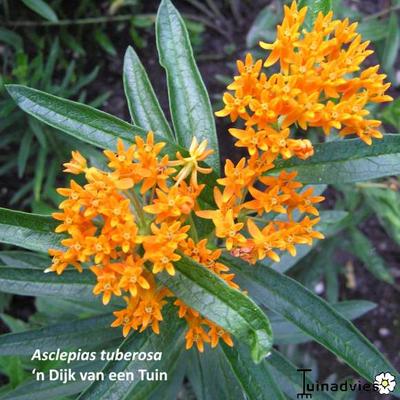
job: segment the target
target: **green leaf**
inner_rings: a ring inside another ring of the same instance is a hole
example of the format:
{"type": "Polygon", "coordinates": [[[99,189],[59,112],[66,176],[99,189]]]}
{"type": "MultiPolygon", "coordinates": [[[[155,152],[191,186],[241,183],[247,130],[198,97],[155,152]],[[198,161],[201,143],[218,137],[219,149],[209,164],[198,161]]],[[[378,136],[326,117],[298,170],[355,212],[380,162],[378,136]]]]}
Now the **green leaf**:
{"type": "Polygon", "coordinates": [[[132,144],[135,135],[145,137],[147,133],[144,129],[137,127],[108,114],[83,104],[60,98],[56,96],[34,89],[20,85],[6,85],[7,90],[22,110],[35,117],[39,120],[72,136],[80,140],[101,148],[115,148],[118,137],[122,139],[127,143],[132,144]]]}
{"type": "Polygon", "coordinates": [[[152,391],[150,396],[147,400],[157,400],[161,399],[166,400],[177,400],[181,396],[181,392],[183,385],[187,368],[188,354],[186,351],[182,351],[180,357],[176,362],[174,366],[170,367],[168,374],[169,378],[167,382],[161,382],[156,389],[152,391]]]}
{"type": "Polygon", "coordinates": [[[398,98],[386,106],[381,114],[381,119],[382,117],[383,121],[392,125],[398,130],[400,130],[400,98],[398,98]]]}
{"type": "Polygon", "coordinates": [[[13,355],[32,356],[36,349],[43,351],[54,351],[59,348],[64,351],[82,348],[93,348],[118,338],[123,339],[120,330],[110,327],[111,322],[115,319],[113,315],[109,314],[90,318],[66,322],[20,333],[13,333],[0,335],[0,356],[13,355]]]}
{"type": "Polygon", "coordinates": [[[390,189],[371,188],[367,188],[363,190],[367,204],[374,210],[382,226],[393,239],[400,245],[400,194],[390,189]]]}
{"type": "Polygon", "coordinates": [[[305,27],[309,30],[311,29],[317,17],[319,12],[322,12],[325,16],[332,8],[332,4],[331,0],[300,0],[298,6],[298,10],[306,6],[308,7],[306,18],[304,23],[305,27]]]}
{"type": "Polygon", "coordinates": [[[259,41],[274,42],[276,34],[276,26],[281,19],[281,10],[276,10],[274,4],[269,4],[260,11],[257,16],[255,20],[248,31],[246,38],[246,44],[249,49],[257,45],[259,41]]]}
{"type": "Polygon", "coordinates": [[[9,380],[9,383],[13,389],[14,388],[21,384],[27,377],[29,377],[28,373],[24,369],[22,364],[22,360],[18,357],[1,357],[0,362],[0,369],[1,373],[7,376],[9,380]]]}
{"type": "Polygon", "coordinates": [[[0,251],[0,260],[4,265],[19,268],[25,268],[38,269],[43,270],[47,268],[51,262],[49,257],[44,255],[40,253],[36,253],[25,251],[0,251]]]}
{"type": "Polygon", "coordinates": [[[112,42],[108,36],[101,30],[97,29],[94,34],[94,37],[97,42],[109,55],[113,56],[117,56],[117,52],[112,42]]]}
{"type": "Polygon", "coordinates": [[[145,369],[150,372],[155,370],[168,372],[173,369],[182,351],[184,351],[184,339],[182,321],[177,318],[176,311],[170,306],[164,314],[165,322],[160,325],[160,334],[156,335],[148,330],[146,332],[130,335],[124,342],[120,348],[121,352],[151,352],[162,351],[162,356],[161,360],[143,361],[136,360],[132,361],[111,361],[107,363],[103,371],[107,376],[111,372],[117,373],[121,372],[134,374],[134,380],[126,379],[119,381],[113,381],[107,380],[94,382],[78,399],[81,400],[112,400],[125,399],[136,400],[147,399],[149,395],[153,391],[158,387],[162,381],[140,380],[139,369],[145,369]]]}
{"type": "Polygon", "coordinates": [[[246,350],[237,342],[233,348],[223,344],[221,347],[224,354],[232,370],[239,382],[248,400],[268,400],[272,399],[277,400],[285,400],[285,397],[272,377],[267,367],[268,363],[268,359],[263,361],[258,365],[254,365],[246,350]]]}
{"type": "Polygon", "coordinates": [[[63,235],[58,235],[52,232],[58,223],[49,217],[1,208],[0,209],[0,242],[10,244],[31,250],[47,253],[49,248],[53,248],[58,249],[62,248],[59,243],[63,235]]]}
{"type": "MultiPolygon", "coordinates": [[[[276,338],[276,344],[298,344],[307,342],[311,340],[310,336],[306,335],[296,326],[279,315],[273,314],[270,318],[274,334],[276,338]]],[[[368,301],[358,300],[352,300],[348,301],[332,304],[333,308],[347,319],[353,320],[365,314],[376,307],[376,304],[368,301]]]]}
{"type": "Polygon", "coordinates": [[[41,16],[45,19],[52,22],[57,22],[58,18],[56,14],[52,8],[43,0],[22,0],[23,3],[29,8],[37,14],[41,16]]]}
{"type": "Polygon", "coordinates": [[[80,380],[80,373],[93,372],[101,371],[105,363],[101,361],[96,361],[94,362],[86,363],[79,365],[72,363],[67,366],[76,372],[76,381],[71,381],[60,385],[60,381],[50,381],[48,372],[45,375],[45,380],[40,382],[33,380],[28,381],[20,385],[14,390],[0,397],[1,400],[57,400],[64,399],[68,396],[77,394],[89,386],[90,382],[80,380]]]}
{"type": "Polygon", "coordinates": [[[34,195],[35,201],[39,201],[42,187],[42,185],[45,173],[46,163],[47,152],[47,148],[41,147],[40,148],[37,157],[35,168],[34,183],[34,195]]]}
{"type": "Polygon", "coordinates": [[[237,273],[237,280],[241,286],[249,290],[250,294],[257,302],[261,303],[273,311],[281,315],[289,321],[296,325],[304,332],[343,360],[363,377],[371,382],[380,371],[388,371],[395,372],[394,368],[376,348],[356,329],[354,325],[342,316],[329,304],[294,280],[260,264],[250,265],[244,261],[228,255],[223,255],[221,261],[230,266],[233,272],[237,273]]]}
{"type": "Polygon", "coordinates": [[[224,281],[201,265],[186,256],[182,256],[182,260],[175,262],[176,273],[173,277],[165,273],[158,275],[162,283],[169,288],[181,299],[187,304],[197,310],[203,315],[225,329],[236,337],[249,345],[254,362],[260,362],[270,350],[272,343],[272,334],[269,320],[253,301],[241,292],[228,286],[224,281]]]}
{"type": "MultiPolygon", "coordinates": [[[[302,374],[295,365],[294,365],[279,352],[273,349],[270,357],[266,361],[269,368],[276,382],[283,390],[288,397],[294,399],[298,398],[297,394],[302,392],[303,384],[302,374]]],[[[315,390],[312,394],[312,399],[321,400],[332,400],[333,398],[329,394],[315,390]]],[[[313,383],[308,374],[306,374],[305,384],[309,384],[313,383]]]]}
{"type": "Polygon", "coordinates": [[[382,66],[385,71],[390,74],[393,74],[393,68],[397,58],[399,49],[400,41],[400,35],[399,30],[397,12],[392,12],[390,16],[389,21],[387,25],[387,37],[385,41],[385,44],[382,57],[382,66]]]}
{"type": "MultiPolygon", "coordinates": [[[[117,139],[121,138],[127,146],[132,144],[136,135],[146,138],[147,134],[146,130],[130,124],[111,115],[95,109],[89,106],[57,97],[41,91],[20,85],[7,85],[7,90],[14,99],[21,109],[43,122],[66,133],[75,138],[103,149],[112,149],[116,148],[117,139]]],[[[188,153],[186,149],[172,142],[167,142],[163,152],[175,158],[177,150],[184,156],[188,153]]],[[[211,189],[207,186],[203,191],[201,195],[208,203],[212,198],[211,189]]],[[[200,178],[200,182],[214,182],[216,177],[214,173],[213,174],[205,175],[200,178]]],[[[155,142],[165,142],[165,138],[155,134],[155,142]]]]}
{"type": "Polygon", "coordinates": [[[188,148],[194,135],[200,141],[207,139],[210,146],[215,152],[206,160],[218,176],[220,169],[219,150],[214,118],[209,98],[195,61],[187,30],[181,16],[169,0],[163,0],[158,11],[156,23],[156,34],[160,63],[166,69],[170,109],[178,143],[188,148]]]}
{"type": "Polygon", "coordinates": [[[23,41],[20,35],[14,32],[3,27],[1,27],[0,30],[0,42],[3,42],[9,45],[14,47],[16,51],[22,51],[23,49],[23,41]]]}
{"type": "Polygon", "coordinates": [[[358,139],[341,140],[314,145],[315,155],[307,160],[291,159],[277,162],[274,172],[286,169],[298,171],[298,180],[305,183],[330,184],[339,182],[343,183],[367,180],[393,175],[400,174],[400,134],[386,134],[383,139],[377,140],[370,146],[358,139]]]}
{"type": "Polygon", "coordinates": [[[349,251],[362,261],[367,269],[378,279],[391,284],[395,284],[394,279],[390,272],[388,267],[383,259],[377,252],[370,240],[359,230],[356,228],[352,228],[350,232],[351,243],[349,247],[349,251]]]}
{"type": "Polygon", "coordinates": [[[154,131],[160,136],[170,140],[174,140],[174,136],[162,110],[150,81],[144,67],[134,49],[129,46],[125,54],[123,73],[123,78],[125,93],[130,113],[133,123],[137,123],[145,129],[154,131]]]}
{"type": "MultiPolygon", "coordinates": [[[[190,350],[188,363],[189,367],[186,373],[192,390],[193,390],[197,400],[223,399],[226,400],[244,400],[243,390],[235,376],[222,350],[222,346],[218,346],[214,349],[207,346],[201,354],[195,349],[190,350]],[[224,384],[213,385],[209,382],[224,382],[224,384]]],[[[189,397],[188,395],[182,398],[189,397]]]]}
{"type": "Polygon", "coordinates": [[[21,144],[19,148],[17,159],[18,171],[18,177],[21,178],[24,174],[28,158],[29,158],[30,153],[32,146],[33,133],[30,131],[26,131],[21,139],[21,144]]]}
{"type": "Polygon", "coordinates": [[[65,271],[60,277],[54,273],[45,273],[40,270],[20,268],[16,268],[0,266],[0,291],[21,295],[32,296],[58,296],[62,298],[66,298],[75,299],[79,298],[83,300],[94,301],[99,301],[92,292],[95,281],[94,277],[88,270],[83,273],[79,273],[76,271],[65,271]]]}

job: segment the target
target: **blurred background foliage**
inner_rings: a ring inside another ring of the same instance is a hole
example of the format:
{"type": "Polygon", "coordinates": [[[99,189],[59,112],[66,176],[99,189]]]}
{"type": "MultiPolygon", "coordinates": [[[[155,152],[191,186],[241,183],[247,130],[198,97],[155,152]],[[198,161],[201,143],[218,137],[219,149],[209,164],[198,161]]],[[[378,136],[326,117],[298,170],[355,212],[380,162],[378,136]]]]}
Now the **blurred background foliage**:
{"type": "MultiPolygon", "coordinates": [[[[88,156],[96,157],[96,151],[70,139],[23,113],[5,91],[4,83],[20,83],[66,98],[83,102],[128,119],[121,80],[123,54],[128,44],[135,47],[147,69],[157,93],[166,100],[165,82],[159,79],[161,72],[157,63],[153,26],[159,1],[129,0],[70,0],[0,0],[0,206],[47,214],[55,209],[59,200],[55,187],[63,185],[62,164],[68,159],[71,150],[77,148],[88,156]]],[[[332,303],[355,298],[366,298],[385,310],[385,316],[370,302],[349,311],[354,318],[369,312],[369,317],[361,320],[361,327],[382,351],[388,353],[400,348],[399,305],[392,301],[399,295],[400,261],[400,183],[397,176],[387,179],[350,185],[339,182],[325,190],[326,201],[323,207],[344,213],[335,234],[307,253],[300,251],[298,256],[290,261],[288,273],[332,303]]],[[[199,66],[216,109],[220,108],[222,93],[236,71],[235,61],[249,51],[261,59],[265,56],[258,47],[258,40],[274,41],[276,24],[282,19],[283,0],[175,0],[175,4],[184,16],[199,66]]],[[[348,18],[359,23],[359,31],[375,51],[372,62],[380,64],[392,84],[390,93],[395,99],[391,104],[370,109],[374,117],[383,120],[385,132],[395,133],[400,131],[400,105],[399,88],[400,74],[399,51],[400,39],[399,20],[400,0],[333,0],[335,18],[348,18]]],[[[29,326],[41,326],[41,318],[55,318],[48,306],[40,303],[20,302],[8,295],[0,294],[0,309],[5,329],[21,332],[29,326]]],[[[325,379],[337,379],[337,362],[312,345],[292,343],[283,345],[287,355],[298,364],[313,365],[314,375],[321,369],[325,379]]],[[[0,369],[9,379],[9,385],[14,387],[27,378],[24,362],[18,358],[0,361],[0,369]]],[[[239,160],[241,154],[226,133],[228,121],[217,120],[222,155],[239,160]]],[[[278,321],[279,335],[290,329],[278,321]]],[[[389,354],[393,363],[399,365],[400,355],[389,354]]],[[[4,263],[7,253],[1,251],[0,257],[4,263]]],[[[312,133],[317,141],[320,137],[318,131],[312,133]]],[[[328,140],[338,140],[333,134],[328,140]]]]}

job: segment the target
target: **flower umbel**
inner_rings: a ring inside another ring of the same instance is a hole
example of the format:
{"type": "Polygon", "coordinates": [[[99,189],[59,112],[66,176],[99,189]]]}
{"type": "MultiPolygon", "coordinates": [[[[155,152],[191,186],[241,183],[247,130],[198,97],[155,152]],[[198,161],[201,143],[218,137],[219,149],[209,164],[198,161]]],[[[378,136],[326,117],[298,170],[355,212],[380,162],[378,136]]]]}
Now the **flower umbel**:
{"type": "MultiPolygon", "coordinates": [[[[49,250],[54,262],[45,272],[53,271],[61,275],[69,265],[81,272],[86,267],[95,275],[97,282],[93,289],[93,294],[101,296],[104,305],[110,304],[113,298],[123,296],[126,303],[126,308],[114,312],[116,319],[113,323],[113,327],[121,326],[124,337],[132,330],[142,331],[150,327],[157,335],[160,330],[159,324],[163,320],[162,309],[173,293],[156,282],[155,276],[165,270],[171,276],[175,275],[174,263],[183,257],[178,253],[189,255],[226,281],[228,285],[237,288],[228,267],[218,262],[222,251],[209,249],[206,240],[195,241],[189,237],[190,219],[204,186],[197,183],[198,174],[210,173],[211,169],[200,165],[212,151],[207,149],[207,140],[200,143],[194,138],[189,152],[190,156],[185,158],[177,152],[177,160],[169,160],[167,155],[159,155],[166,144],[155,142],[153,133],[149,131],[146,140],[136,136],[135,144],[125,148],[122,141],[118,141],[116,151],[104,150],[110,171],[104,171],[94,167],[89,167],[85,158],[78,152],[73,152],[71,162],[65,164],[66,172],[76,175],[83,175],[81,181],[87,180],[83,186],[71,179],[69,187],[57,190],[65,199],[60,205],[61,212],[52,214],[60,223],[55,232],[68,234],[61,242],[65,250],[49,250]]],[[[230,335],[181,302],[176,300],[179,316],[186,319],[189,329],[187,335],[187,346],[191,347],[195,343],[201,352],[204,348],[203,343],[209,343],[215,348],[220,338],[228,344],[233,345],[230,335]]]]}

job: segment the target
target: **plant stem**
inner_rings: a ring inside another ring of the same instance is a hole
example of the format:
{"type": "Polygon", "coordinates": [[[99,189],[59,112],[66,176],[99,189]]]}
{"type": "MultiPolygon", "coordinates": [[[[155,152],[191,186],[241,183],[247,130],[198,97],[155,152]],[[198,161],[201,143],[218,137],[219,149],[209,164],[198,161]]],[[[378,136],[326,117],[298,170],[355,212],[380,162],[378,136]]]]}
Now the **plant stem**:
{"type": "Polygon", "coordinates": [[[129,15],[106,16],[98,17],[93,17],[77,19],[65,19],[57,21],[6,21],[4,24],[8,26],[21,27],[51,26],[79,25],[84,25],[104,23],[115,22],[127,21],[135,17],[146,18],[151,18],[155,20],[155,14],[138,14],[134,15],[129,14],[129,15]]]}
{"type": "Polygon", "coordinates": [[[359,183],[354,184],[357,186],[355,187],[364,188],[382,188],[389,189],[389,187],[387,184],[383,183],[366,182],[366,183],[359,182],[359,183]]]}
{"type": "Polygon", "coordinates": [[[146,222],[142,206],[134,191],[134,190],[130,191],[126,191],[128,197],[131,201],[134,208],[137,216],[138,216],[140,225],[144,228],[145,226],[146,228],[146,222]]]}
{"type": "Polygon", "coordinates": [[[400,4],[398,4],[393,6],[378,12],[373,14],[371,14],[363,18],[363,21],[367,21],[376,18],[378,18],[387,14],[393,11],[400,10],[400,4]]]}
{"type": "MultiPolygon", "coordinates": [[[[3,26],[22,27],[50,27],[74,25],[85,25],[128,21],[133,18],[149,18],[155,21],[156,19],[156,14],[152,13],[148,13],[146,14],[124,15],[96,17],[77,19],[65,19],[53,22],[54,21],[7,21],[3,22],[3,26]]],[[[201,16],[183,13],[182,16],[187,19],[197,21],[215,30],[228,39],[230,39],[229,35],[222,29],[201,16]]]]}
{"type": "Polygon", "coordinates": [[[197,230],[195,226],[193,218],[192,213],[190,213],[188,218],[190,223],[190,230],[192,233],[194,241],[197,243],[199,242],[199,238],[197,230]]]}

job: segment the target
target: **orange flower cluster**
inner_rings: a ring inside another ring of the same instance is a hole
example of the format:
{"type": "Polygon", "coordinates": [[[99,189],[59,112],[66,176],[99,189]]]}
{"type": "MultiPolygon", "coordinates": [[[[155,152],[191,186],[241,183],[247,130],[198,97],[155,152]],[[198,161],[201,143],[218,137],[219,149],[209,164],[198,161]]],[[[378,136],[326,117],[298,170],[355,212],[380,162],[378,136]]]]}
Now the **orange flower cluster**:
{"type": "Polygon", "coordinates": [[[233,93],[225,93],[223,99],[225,106],[217,115],[230,117],[233,122],[240,118],[245,121],[245,130],[231,129],[232,135],[239,139],[235,146],[248,148],[251,156],[258,150],[281,154],[285,159],[294,156],[305,158],[312,155],[312,146],[308,140],[299,141],[290,138],[290,127],[297,125],[305,130],[309,127],[322,128],[327,136],[334,127],[342,137],[355,134],[367,144],[371,144],[373,138],[381,138],[382,134],[377,130],[382,122],[368,118],[369,112],[366,107],[369,102],[376,103],[391,101],[391,97],[385,94],[391,83],[384,83],[386,75],[378,73],[379,65],[374,66],[361,71],[360,65],[373,51],[368,49],[369,41],[362,42],[361,35],[356,33],[357,23],[350,24],[348,19],[341,21],[332,19],[333,15],[332,11],[325,15],[319,12],[311,31],[301,28],[307,12],[307,7],[298,10],[295,0],[290,7],[284,5],[284,18],[281,25],[277,26],[277,34],[275,42],[271,44],[260,42],[262,48],[270,51],[269,55],[264,63],[264,67],[270,67],[279,62],[280,71],[269,76],[262,70],[263,60],[254,61],[251,55],[247,54],[245,61],[237,61],[239,73],[228,87],[233,93]]]}
{"type": "MultiPolygon", "coordinates": [[[[65,199],[60,205],[61,212],[52,214],[60,223],[55,231],[69,234],[61,243],[66,250],[49,250],[54,262],[47,270],[62,274],[69,264],[81,272],[86,264],[96,277],[97,282],[93,290],[94,295],[101,295],[104,304],[108,304],[114,296],[123,296],[127,304],[126,308],[115,312],[116,319],[111,326],[122,326],[124,337],[132,330],[143,330],[150,326],[155,333],[159,333],[159,322],[163,320],[162,309],[168,298],[174,296],[168,289],[157,284],[155,276],[163,271],[171,275],[175,274],[174,263],[182,258],[180,252],[188,255],[218,275],[233,287],[237,287],[232,281],[234,275],[228,273],[229,269],[218,261],[222,251],[208,249],[206,239],[195,243],[188,233],[191,227],[187,222],[194,210],[198,209],[197,199],[204,186],[197,181],[197,173],[208,173],[212,170],[199,165],[212,151],[206,149],[207,142],[198,143],[194,138],[187,157],[183,157],[178,151],[176,160],[170,160],[168,155],[159,155],[166,143],[155,143],[153,133],[149,132],[146,140],[136,136],[135,143],[127,148],[119,140],[116,152],[109,150],[103,151],[108,160],[109,172],[88,166],[84,157],[78,152],[73,152],[71,162],[65,164],[65,171],[77,175],[84,175],[79,180],[87,182],[82,186],[74,180],[70,180],[70,187],[57,190],[65,199]]],[[[187,348],[196,343],[199,350],[203,350],[203,341],[216,346],[220,338],[232,346],[232,340],[227,332],[177,300],[176,304],[179,308],[179,316],[188,320],[187,348]],[[208,332],[204,331],[204,325],[210,328],[208,332]]]]}
{"type": "Polygon", "coordinates": [[[313,229],[319,220],[315,204],[324,200],[323,196],[313,196],[313,188],[302,188],[302,184],[295,181],[296,172],[288,173],[283,171],[277,176],[263,176],[274,172],[275,159],[296,157],[305,160],[314,154],[312,143],[307,139],[298,139],[291,137],[291,128],[296,125],[305,130],[310,127],[320,127],[327,135],[333,127],[343,136],[357,134],[364,142],[371,144],[373,137],[380,138],[381,134],[377,129],[381,121],[365,119],[369,112],[366,108],[368,101],[376,103],[393,100],[384,93],[391,84],[384,83],[385,75],[378,75],[378,65],[357,74],[361,63],[373,52],[367,49],[369,42],[361,43],[361,36],[355,32],[356,23],[350,25],[347,19],[343,21],[332,20],[332,11],[325,15],[319,13],[311,31],[302,28],[308,7],[298,10],[295,0],[290,7],[284,6],[284,20],[277,28],[277,38],[273,44],[260,43],[261,47],[271,51],[266,61],[258,60],[254,61],[251,54],[247,54],[245,61],[238,60],[237,65],[239,74],[228,87],[230,91],[223,95],[224,108],[215,114],[221,117],[230,116],[232,123],[239,119],[245,124],[243,128],[232,128],[228,131],[237,139],[235,145],[247,149],[249,157],[241,159],[236,165],[228,159],[225,165],[225,177],[217,181],[224,189],[213,188],[217,210],[196,211],[198,216],[212,220],[216,228],[216,236],[225,240],[225,246],[232,254],[253,263],[268,257],[277,263],[280,259],[279,252],[287,251],[292,255],[296,254],[295,244],[312,244],[313,239],[322,239],[323,235],[313,229]],[[280,71],[269,76],[261,70],[263,66],[270,67],[279,61],[280,71]]]}

